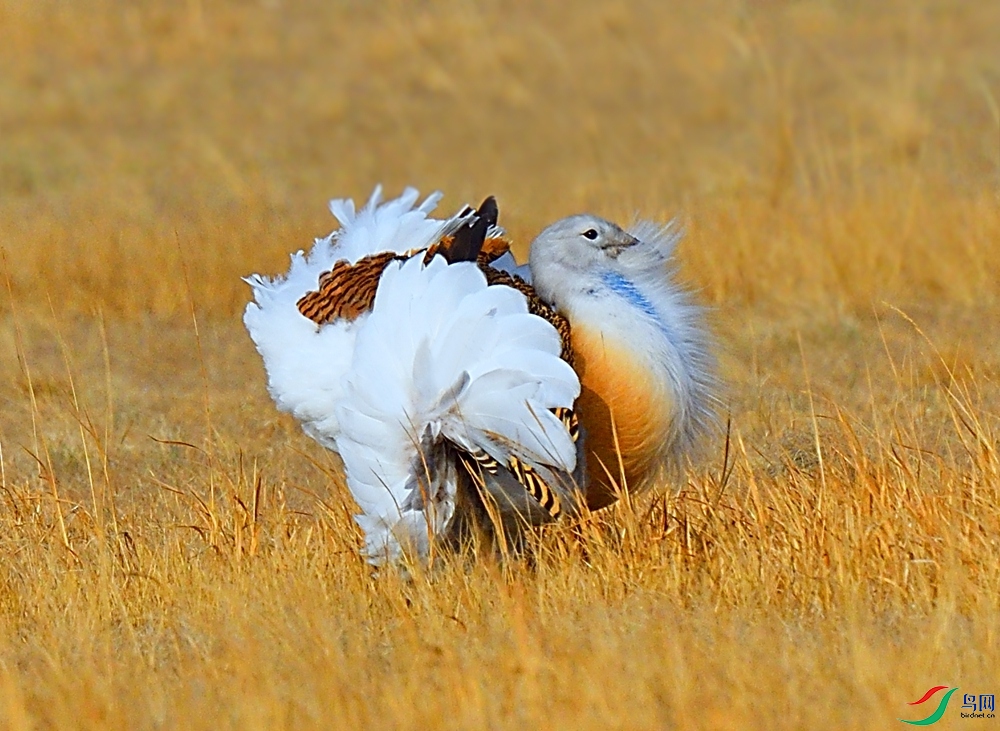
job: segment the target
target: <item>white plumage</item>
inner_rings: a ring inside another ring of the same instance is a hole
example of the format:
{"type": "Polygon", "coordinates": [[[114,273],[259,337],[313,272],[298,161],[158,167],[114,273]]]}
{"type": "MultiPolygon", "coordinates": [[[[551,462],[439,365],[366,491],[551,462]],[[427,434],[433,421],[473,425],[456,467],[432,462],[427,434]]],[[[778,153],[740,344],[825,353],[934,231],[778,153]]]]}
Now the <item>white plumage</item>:
{"type": "Polygon", "coordinates": [[[446,222],[427,217],[442,196],[437,192],[415,207],[420,193],[410,187],[397,199],[381,204],[381,187],[377,187],[365,207],[356,212],[353,200],[332,200],[329,208],[341,225],[340,229],[317,241],[307,256],[300,250],[291,256],[291,265],[287,275],[271,279],[254,274],[246,279],[253,289],[255,301],[245,309],[244,322],[264,361],[267,371],[269,392],[280,409],[291,414],[301,422],[306,433],[328,448],[336,449],[335,441],[339,431],[335,408],[343,397],[343,380],[350,367],[356,335],[369,315],[363,314],[352,322],[342,321],[319,327],[299,312],[295,304],[307,292],[316,288],[318,277],[342,259],[354,264],[364,256],[383,251],[403,252],[428,246],[440,236],[446,222]]]}
{"type": "Polygon", "coordinates": [[[575,448],[564,426],[548,409],[571,406],[580,390],[574,371],[559,357],[560,342],[554,329],[541,318],[528,314],[523,295],[507,287],[491,286],[473,262],[449,264],[437,256],[425,267],[418,255],[401,264],[391,264],[381,279],[372,313],[357,336],[352,366],[345,378],[346,393],[336,410],[342,429],[335,443],[344,461],[350,489],[363,511],[358,520],[367,533],[369,554],[395,553],[397,544],[413,543],[422,553],[429,549],[428,537],[443,533],[454,513],[457,486],[452,464],[434,448],[444,440],[470,452],[482,449],[501,464],[512,454],[530,463],[558,465],[570,473],[575,465],[575,448]],[[445,475],[435,480],[433,471],[445,469],[445,475]]]}
{"type": "MultiPolygon", "coordinates": [[[[448,264],[440,255],[425,262],[424,250],[469,220],[468,213],[443,221],[427,216],[441,196],[435,194],[417,206],[418,193],[410,188],[398,199],[381,204],[378,188],[366,206],[356,213],[352,201],[334,201],[330,205],[342,228],[315,244],[309,255],[294,254],[288,275],[271,280],[257,275],[248,278],[256,299],[245,309],[245,323],[266,365],[269,390],[278,407],[299,419],[308,435],[342,455],[349,487],[361,511],[357,518],[366,535],[366,554],[374,563],[398,558],[405,549],[426,556],[436,538],[446,534],[455,517],[460,468],[455,454],[485,454],[502,468],[515,458],[568,490],[577,461],[577,450],[565,425],[550,410],[571,407],[581,390],[576,373],[560,356],[561,338],[550,323],[528,311],[525,295],[507,286],[490,286],[474,261],[448,264]],[[388,264],[379,281],[372,311],[318,326],[299,311],[297,304],[339,260],[353,263],[384,250],[401,253],[421,252],[388,264]]],[[[515,482],[485,478],[483,486],[504,510],[540,520],[545,513],[528,510],[515,482]]]]}

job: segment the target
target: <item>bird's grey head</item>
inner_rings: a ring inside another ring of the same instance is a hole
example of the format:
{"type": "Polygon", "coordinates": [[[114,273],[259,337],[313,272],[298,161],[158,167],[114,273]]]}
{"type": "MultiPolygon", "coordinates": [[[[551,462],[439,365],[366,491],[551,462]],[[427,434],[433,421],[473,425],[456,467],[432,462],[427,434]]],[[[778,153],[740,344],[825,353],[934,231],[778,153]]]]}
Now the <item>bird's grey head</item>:
{"type": "Polygon", "coordinates": [[[572,280],[580,281],[582,275],[591,274],[615,267],[616,260],[627,249],[641,243],[638,239],[614,223],[599,217],[587,214],[580,214],[559,220],[543,230],[531,245],[530,262],[533,284],[544,300],[557,302],[559,290],[572,280]]]}

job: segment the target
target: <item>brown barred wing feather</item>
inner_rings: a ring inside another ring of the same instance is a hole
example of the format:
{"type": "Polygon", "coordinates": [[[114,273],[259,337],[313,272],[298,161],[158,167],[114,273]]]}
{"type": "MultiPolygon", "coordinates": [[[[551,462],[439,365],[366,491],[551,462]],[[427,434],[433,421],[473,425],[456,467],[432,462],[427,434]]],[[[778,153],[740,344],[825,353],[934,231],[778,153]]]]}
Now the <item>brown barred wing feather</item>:
{"type": "MultiPolygon", "coordinates": [[[[417,254],[422,250],[413,250],[401,255],[391,251],[366,256],[352,265],[346,261],[337,262],[333,268],[320,276],[317,290],[309,292],[297,301],[297,308],[306,317],[320,326],[338,319],[352,320],[372,309],[379,281],[386,267],[391,261],[401,261],[417,254]]],[[[477,211],[470,208],[462,212],[461,217],[470,217],[467,223],[424,250],[424,263],[428,263],[439,253],[450,263],[461,261],[475,261],[481,257],[488,231],[497,224],[498,211],[495,199],[491,196],[484,200],[477,211]]],[[[492,256],[497,247],[492,244],[487,251],[491,261],[500,255],[492,256]]]]}
{"type": "Polygon", "coordinates": [[[353,320],[363,313],[371,310],[381,275],[390,262],[406,258],[393,252],[383,252],[362,258],[353,265],[345,261],[337,262],[333,268],[320,276],[318,290],[309,292],[297,301],[297,308],[307,318],[320,325],[339,319],[353,320]]]}

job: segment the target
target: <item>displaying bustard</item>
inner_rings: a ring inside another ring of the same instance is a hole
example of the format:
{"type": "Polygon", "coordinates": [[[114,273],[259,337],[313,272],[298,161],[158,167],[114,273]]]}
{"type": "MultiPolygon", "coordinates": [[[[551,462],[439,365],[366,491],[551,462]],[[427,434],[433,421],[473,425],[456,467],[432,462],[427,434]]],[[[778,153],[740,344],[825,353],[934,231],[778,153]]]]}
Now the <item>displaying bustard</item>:
{"type": "Polygon", "coordinates": [[[379,188],[360,211],[351,200],[333,200],[329,207],[342,226],[306,253],[294,253],[288,274],[273,279],[249,276],[255,297],[243,318],[267,369],[269,390],[279,408],[295,416],[309,435],[340,454],[366,539],[365,553],[374,564],[399,558],[405,550],[425,556],[435,543],[456,535],[470,521],[488,520],[507,533],[612,503],[623,489],[643,490],[683,457],[711,421],[714,380],[701,313],[673,283],[667,268],[677,236],[672,229],[643,221],[627,230],[596,216],[576,215],[548,226],[531,245],[530,266],[516,266],[491,198],[444,221],[429,217],[441,196],[437,193],[419,203],[416,189],[383,203],[379,188]]]}

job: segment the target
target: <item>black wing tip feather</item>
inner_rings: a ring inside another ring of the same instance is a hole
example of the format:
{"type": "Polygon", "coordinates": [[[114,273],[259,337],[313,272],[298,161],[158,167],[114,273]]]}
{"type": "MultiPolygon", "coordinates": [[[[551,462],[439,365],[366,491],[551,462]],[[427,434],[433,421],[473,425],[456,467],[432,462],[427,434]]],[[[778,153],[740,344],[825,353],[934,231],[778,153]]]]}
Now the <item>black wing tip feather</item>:
{"type": "Polygon", "coordinates": [[[478,209],[479,221],[483,223],[486,231],[493,227],[497,224],[499,214],[497,201],[494,196],[490,195],[481,203],[478,209]]]}
{"type": "Polygon", "coordinates": [[[480,205],[476,212],[475,220],[457,231],[451,243],[442,253],[449,263],[455,263],[461,261],[476,261],[484,244],[488,231],[498,223],[498,207],[494,196],[488,196],[480,205]]]}

